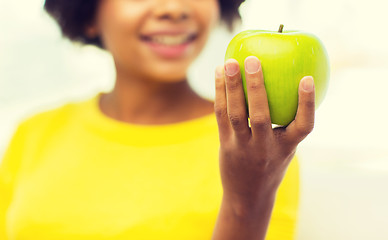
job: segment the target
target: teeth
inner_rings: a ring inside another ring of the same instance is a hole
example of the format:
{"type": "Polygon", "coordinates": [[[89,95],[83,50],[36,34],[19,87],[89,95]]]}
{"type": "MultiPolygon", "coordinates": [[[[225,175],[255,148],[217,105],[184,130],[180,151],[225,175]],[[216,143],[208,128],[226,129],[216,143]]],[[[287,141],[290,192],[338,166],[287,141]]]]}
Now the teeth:
{"type": "Polygon", "coordinates": [[[189,35],[185,34],[183,35],[177,35],[173,36],[169,35],[160,35],[151,37],[151,41],[161,44],[166,45],[177,45],[182,44],[188,41],[190,37],[189,35]]]}

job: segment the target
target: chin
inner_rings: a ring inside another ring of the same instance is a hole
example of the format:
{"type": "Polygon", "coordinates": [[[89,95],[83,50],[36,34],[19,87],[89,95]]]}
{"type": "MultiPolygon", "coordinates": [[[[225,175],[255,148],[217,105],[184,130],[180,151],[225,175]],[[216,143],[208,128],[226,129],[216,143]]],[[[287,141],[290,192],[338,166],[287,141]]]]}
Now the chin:
{"type": "Polygon", "coordinates": [[[161,63],[160,67],[155,69],[150,77],[156,81],[169,82],[180,82],[186,80],[187,76],[187,74],[188,66],[177,65],[171,66],[163,66],[161,63]]]}
{"type": "Polygon", "coordinates": [[[187,79],[186,74],[165,74],[163,75],[158,75],[154,77],[155,81],[167,83],[176,83],[185,81],[187,79]]]}

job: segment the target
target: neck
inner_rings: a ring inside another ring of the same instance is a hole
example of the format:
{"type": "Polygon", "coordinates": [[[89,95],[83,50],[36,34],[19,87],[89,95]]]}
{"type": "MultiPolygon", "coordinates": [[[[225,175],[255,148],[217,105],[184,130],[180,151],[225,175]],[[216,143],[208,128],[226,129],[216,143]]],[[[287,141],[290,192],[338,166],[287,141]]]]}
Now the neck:
{"type": "Polygon", "coordinates": [[[212,103],[201,98],[190,88],[187,79],[183,79],[178,82],[162,82],[152,81],[145,79],[126,78],[118,75],[113,89],[110,93],[103,95],[100,101],[100,107],[103,113],[112,118],[121,121],[138,124],[164,124],[184,121],[208,114],[213,111],[212,103]]]}

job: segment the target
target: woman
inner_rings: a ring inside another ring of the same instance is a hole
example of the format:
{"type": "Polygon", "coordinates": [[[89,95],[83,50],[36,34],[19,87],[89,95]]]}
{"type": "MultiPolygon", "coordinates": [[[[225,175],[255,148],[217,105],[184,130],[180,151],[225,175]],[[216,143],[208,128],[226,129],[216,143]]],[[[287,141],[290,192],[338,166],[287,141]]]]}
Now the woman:
{"type": "Polygon", "coordinates": [[[216,69],[216,98],[214,103],[200,97],[189,87],[186,76],[187,69],[203,48],[211,31],[222,20],[231,26],[234,19],[239,17],[237,9],[242,1],[222,0],[91,0],[87,1],[47,0],[44,7],[58,22],[65,36],[73,40],[99,46],[112,53],[116,70],[116,83],[110,93],[99,93],[91,99],[67,104],[61,107],[37,114],[21,123],[13,137],[1,164],[0,173],[0,239],[8,239],[184,239],[264,239],[268,230],[267,239],[293,239],[295,227],[298,196],[298,166],[296,160],[291,161],[298,143],[312,130],[314,123],[314,85],[311,77],[303,77],[299,90],[299,109],[295,119],[288,127],[272,129],[260,63],[256,57],[246,58],[245,65],[248,87],[250,126],[247,117],[239,68],[236,60],[230,60],[216,69]]]}

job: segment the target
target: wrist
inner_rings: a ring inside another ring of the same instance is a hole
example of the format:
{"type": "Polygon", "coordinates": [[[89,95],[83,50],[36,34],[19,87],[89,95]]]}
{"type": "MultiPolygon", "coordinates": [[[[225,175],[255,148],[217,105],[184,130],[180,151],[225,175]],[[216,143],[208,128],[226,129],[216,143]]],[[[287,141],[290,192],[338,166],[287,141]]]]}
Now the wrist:
{"type": "Polygon", "coordinates": [[[272,189],[258,193],[254,194],[244,195],[238,194],[224,193],[222,200],[222,206],[229,209],[235,217],[243,219],[247,218],[248,219],[255,216],[261,216],[271,214],[274,204],[277,192],[277,188],[272,188],[272,189]]]}

